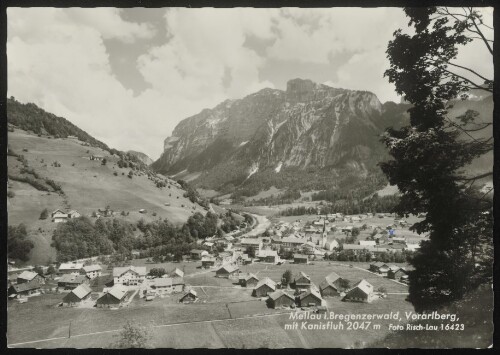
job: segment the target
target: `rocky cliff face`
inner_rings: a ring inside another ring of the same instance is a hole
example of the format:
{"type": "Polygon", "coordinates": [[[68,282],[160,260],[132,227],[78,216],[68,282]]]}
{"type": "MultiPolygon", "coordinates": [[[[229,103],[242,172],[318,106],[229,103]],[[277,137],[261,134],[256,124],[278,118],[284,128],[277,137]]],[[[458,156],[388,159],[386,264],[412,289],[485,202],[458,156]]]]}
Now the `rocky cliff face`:
{"type": "Polygon", "coordinates": [[[141,161],[148,166],[152,164],[153,162],[153,160],[146,154],[141,152],[130,150],[126,152],[129,153],[135,156],[141,161]]]}
{"type": "Polygon", "coordinates": [[[270,89],[265,89],[239,100],[227,100],[211,110],[207,109],[180,122],[171,136],[165,140],[163,156],[152,167],[168,175],[183,172],[201,172],[197,181],[203,183],[211,180],[210,187],[216,188],[228,183],[240,184],[264,171],[273,171],[277,175],[288,169],[303,170],[332,168],[339,169],[350,167],[361,172],[371,170],[386,152],[379,140],[379,134],[387,127],[402,119],[404,110],[403,105],[391,104],[382,105],[374,93],[334,88],[315,83],[309,80],[295,79],[288,82],[286,91],[270,89]]]}

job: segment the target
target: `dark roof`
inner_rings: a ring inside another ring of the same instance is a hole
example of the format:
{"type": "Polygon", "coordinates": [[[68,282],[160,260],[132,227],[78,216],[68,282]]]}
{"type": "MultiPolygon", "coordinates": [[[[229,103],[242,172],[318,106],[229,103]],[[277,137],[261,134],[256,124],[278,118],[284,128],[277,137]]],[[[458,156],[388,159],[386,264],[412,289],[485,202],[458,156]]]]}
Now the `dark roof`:
{"type": "Polygon", "coordinates": [[[15,290],[16,293],[27,291],[30,290],[38,289],[40,288],[40,284],[38,282],[34,281],[30,281],[28,282],[10,286],[15,290]]]}

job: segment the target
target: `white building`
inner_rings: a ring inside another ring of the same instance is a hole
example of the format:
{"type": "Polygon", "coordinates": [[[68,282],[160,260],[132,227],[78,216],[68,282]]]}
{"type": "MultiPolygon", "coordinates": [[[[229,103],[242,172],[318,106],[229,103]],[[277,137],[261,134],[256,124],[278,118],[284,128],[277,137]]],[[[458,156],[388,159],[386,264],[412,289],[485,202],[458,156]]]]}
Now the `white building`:
{"type": "Polygon", "coordinates": [[[81,270],[81,273],[87,276],[88,278],[93,279],[99,276],[101,276],[102,270],[101,266],[97,264],[92,265],[84,266],[83,266],[81,270]]]}
{"type": "Polygon", "coordinates": [[[120,284],[125,285],[138,285],[142,283],[145,279],[146,273],[146,267],[139,267],[130,266],[126,267],[115,267],[113,270],[114,285],[120,284]]]}
{"type": "Polygon", "coordinates": [[[63,263],[59,266],[58,270],[58,274],[74,274],[76,275],[81,273],[80,272],[83,267],[83,263],[63,263]]]}

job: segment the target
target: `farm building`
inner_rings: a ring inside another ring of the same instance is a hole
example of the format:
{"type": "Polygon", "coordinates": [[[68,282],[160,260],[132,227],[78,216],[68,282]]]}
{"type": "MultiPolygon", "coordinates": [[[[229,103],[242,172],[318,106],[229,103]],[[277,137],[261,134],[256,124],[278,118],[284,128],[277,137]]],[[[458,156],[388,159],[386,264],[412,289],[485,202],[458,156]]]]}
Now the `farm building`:
{"type": "Polygon", "coordinates": [[[321,295],[318,290],[314,289],[310,289],[310,290],[300,295],[299,299],[300,307],[321,306],[325,306],[326,304],[325,300],[321,297],[321,295]]]}
{"type": "Polygon", "coordinates": [[[295,254],[293,255],[294,263],[299,264],[308,264],[308,256],[303,254],[295,254]]]}
{"type": "Polygon", "coordinates": [[[123,285],[116,285],[111,288],[99,298],[98,298],[96,302],[96,306],[101,308],[108,307],[118,307],[125,301],[125,297],[128,291],[123,285]]]}
{"type": "Polygon", "coordinates": [[[387,273],[387,277],[391,279],[398,280],[400,280],[403,276],[407,275],[407,273],[405,269],[401,267],[395,266],[391,266],[388,272],[387,273]]]}
{"type": "Polygon", "coordinates": [[[290,307],[295,304],[295,298],[282,290],[276,290],[276,291],[269,294],[269,299],[268,297],[267,303],[270,308],[290,307]]]}
{"type": "Polygon", "coordinates": [[[196,291],[193,290],[189,290],[187,293],[180,298],[179,302],[186,303],[192,303],[199,299],[198,298],[196,291]]]}
{"type": "Polygon", "coordinates": [[[92,265],[84,266],[83,266],[81,270],[81,274],[86,275],[89,279],[93,279],[99,276],[101,276],[102,270],[101,266],[97,264],[92,265]]]}
{"type": "Polygon", "coordinates": [[[69,306],[73,306],[79,304],[81,301],[89,299],[91,295],[92,290],[88,284],[82,284],[80,285],[74,289],[63,298],[63,305],[69,306]]]}
{"type": "Polygon", "coordinates": [[[270,263],[277,263],[279,260],[278,252],[276,250],[272,250],[266,249],[264,250],[260,250],[256,256],[258,257],[260,261],[270,263]]]}
{"type": "Polygon", "coordinates": [[[81,215],[78,211],[74,210],[70,210],[72,211],[68,212],[67,216],[69,219],[76,218],[80,217],[81,215]]]}
{"type": "Polygon", "coordinates": [[[162,294],[171,293],[172,291],[172,278],[168,277],[166,278],[161,277],[163,278],[156,278],[149,281],[148,288],[148,293],[153,293],[157,295],[162,294]]]}
{"type": "Polygon", "coordinates": [[[382,262],[377,262],[370,264],[369,270],[380,274],[387,275],[387,274],[390,269],[389,265],[386,264],[382,262]]]}
{"type": "Polygon", "coordinates": [[[245,249],[249,247],[253,247],[256,253],[257,253],[262,249],[263,243],[261,239],[253,238],[243,238],[240,243],[242,249],[245,249]]]}
{"type": "Polygon", "coordinates": [[[339,275],[334,272],[333,272],[328,275],[325,278],[320,284],[319,287],[320,292],[323,297],[330,296],[339,296],[342,291],[342,289],[341,285],[342,279],[339,275]]]}
{"type": "Polygon", "coordinates": [[[255,287],[259,281],[258,277],[251,273],[244,275],[240,275],[239,282],[240,285],[244,287],[255,287]]]}
{"type": "Polygon", "coordinates": [[[12,298],[23,296],[30,296],[39,294],[40,285],[38,282],[34,281],[29,281],[31,282],[27,282],[15,285],[10,286],[8,290],[8,295],[11,299],[12,298]]]}
{"type": "Polygon", "coordinates": [[[130,286],[131,285],[137,285],[141,284],[144,280],[146,275],[146,267],[126,266],[128,267],[115,267],[113,270],[114,285],[121,284],[130,286]]]}
{"type": "Polygon", "coordinates": [[[45,284],[45,277],[35,272],[29,271],[23,271],[22,273],[17,276],[17,284],[19,284],[34,281],[32,282],[36,282],[40,284],[45,284]]]}
{"type": "Polygon", "coordinates": [[[184,271],[179,269],[180,268],[176,268],[170,273],[170,277],[182,277],[180,278],[184,277],[184,271]]]}
{"type": "Polygon", "coordinates": [[[295,288],[300,290],[309,289],[311,286],[311,281],[310,276],[306,274],[303,272],[299,272],[299,273],[295,278],[293,283],[295,288]]]}
{"type": "Polygon", "coordinates": [[[61,210],[62,209],[57,209],[51,213],[51,217],[52,221],[53,222],[57,223],[66,222],[68,218],[68,214],[61,210]]]}
{"type": "Polygon", "coordinates": [[[298,238],[294,236],[289,236],[282,239],[282,243],[283,247],[292,248],[299,248],[303,243],[304,245],[304,239],[298,238]]]}
{"type": "Polygon", "coordinates": [[[202,266],[203,268],[207,268],[212,267],[215,265],[216,259],[215,257],[206,255],[208,256],[203,256],[201,260],[202,266]]]}
{"type": "Polygon", "coordinates": [[[253,291],[252,296],[257,297],[262,297],[266,296],[270,293],[274,292],[276,289],[276,283],[272,280],[267,277],[262,280],[258,282],[253,291]]]}
{"type": "Polygon", "coordinates": [[[80,274],[80,271],[83,267],[83,263],[61,263],[58,269],[58,274],[80,274]]]}
{"type": "Polygon", "coordinates": [[[349,290],[346,294],[343,300],[347,301],[358,302],[370,302],[374,299],[373,286],[364,279],[354,285],[354,287],[349,290]]]}
{"type": "Polygon", "coordinates": [[[359,243],[359,245],[364,246],[374,246],[376,245],[376,241],[374,240],[360,240],[359,243]]]}
{"type": "Polygon", "coordinates": [[[239,258],[239,261],[244,265],[250,264],[254,261],[253,260],[247,253],[243,253],[239,258]]]}
{"type": "Polygon", "coordinates": [[[181,277],[173,277],[172,280],[172,292],[176,293],[184,291],[185,285],[184,279],[181,277]]]}
{"type": "Polygon", "coordinates": [[[190,253],[191,259],[196,260],[201,260],[203,256],[205,256],[209,255],[208,251],[199,249],[194,249],[190,251],[190,253]]]}
{"type": "Polygon", "coordinates": [[[232,265],[224,265],[217,270],[216,273],[216,277],[223,278],[228,278],[233,277],[238,274],[239,274],[239,267],[231,264],[232,265]]]}
{"type": "Polygon", "coordinates": [[[316,246],[313,242],[307,241],[309,242],[304,243],[301,245],[301,249],[302,253],[306,255],[310,255],[314,254],[315,248],[316,250],[316,246]]]}
{"type": "Polygon", "coordinates": [[[89,284],[89,278],[85,275],[64,274],[58,281],[58,288],[62,288],[66,290],[71,290],[84,283],[89,284]]]}

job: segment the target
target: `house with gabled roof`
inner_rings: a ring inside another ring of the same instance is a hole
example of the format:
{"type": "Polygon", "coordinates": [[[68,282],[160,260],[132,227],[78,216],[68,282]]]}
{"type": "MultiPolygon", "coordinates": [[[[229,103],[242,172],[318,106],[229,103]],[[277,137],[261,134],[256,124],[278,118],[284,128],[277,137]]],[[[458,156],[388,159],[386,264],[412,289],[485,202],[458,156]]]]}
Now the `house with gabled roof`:
{"type": "Polygon", "coordinates": [[[387,277],[391,279],[398,280],[400,280],[403,276],[407,275],[407,273],[405,269],[401,267],[397,266],[391,266],[389,271],[387,273],[387,277]]]}
{"type": "Polygon", "coordinates": [[[68,214],[62,210],[60,209],[55,209],[51,214],[51,216],[52,222],[57,223],[66,222],[68,218],[68,214]]]}
{"type": "Polygon", "coordinates": [[[319,287],[320,292],[323,297],[332,296],[339,296],[343,289],[341,285],[342,279],[339,275],[334,272],[333,272],[328,275],[325,278],[320,284],[319,287]]]}
{"type": "Polygon", "coordinates": [[[295,299],[293,296],[286,292],[282,290],[276,290],[268,295],[269,297],[267,301],[267,305],[271,308],[291,307],[295,305],[295,299]]]}
{"type": "Polygon", "coordinates": [[[45,277],[35,272],[31,271],[23,271],[22,273],[17,276],[17,284],[25,283],[31,281],[38,282],[40,285],[45,284],[45,277]]]}
{"type": "Polygon", "coordinates": [[[28,281],[30,282],[20,283],[22,284],[11,285],[8,289],[8,294],[9,298],[13,298],[25,296],[29,296],[38,295],[39,293],[40,287],[41,287],[39,283],[35,281],[28,281]]]}
{"type": "Polygon", "coordinates": [[[107,290],[101,297],[97,299],[96,304],[97,307],[118,307],[125,302],[128,291],[126,287],[120,284],[118,284],[107,290]]]}
{"type": "Polygon", "coordinates": [[[58,269],[58,274],[80,274],[80,272],[83,267],[83,263],[61,263],[58,269]]]}
{"type": "Polygon", "coordinates": [[[311,289],[307,291],[299,296],[299,303],[300,307],[308,307],[325,306],[326,304],[325,300],[322,297],[320,293],[317,289],[311,288],[311,289]]]}
{"type": "Polygon", "coordinates": [[[180,268],[175,268],[170,274],[171,277],[179,277],[183,278],[184,276],[184,271],[179,269],[180,268]]]}
{"type": "Polygon", "coordinates": [[[273,280],[268,277],[266,277],[258,282],[254,289],[252,293],[252,296],[257,297],[262,297],[266,296],[270,293],[274,292],[276,289],[276,284],[273,280]]]}
{"type": "Polygon", "coordinates": [[[260,261],[270,263],[277,263],[280,259],[277,250],[263,249],[258,252],[257,257],[260,261]]]}
{"type": "Polygon", "coordinates": [[[239,267],[233,264],[228,264],[221,266],[216,272],[216,277],[223,278],[228,278],[233,277],[239,274],[239,267]]]}
{"type": "Polygon", "coordinates": [[[249,274],[240,275],[239,280],[239,284],[243,287],[255,287],[259,281],[259,278],[252,273],[247,273],[249,274]]]}
{"type": "Polygon", "coordinates": [[[369,303],[374,299],[375,295],[373,291],[373,286],[364,279],[354,285],[351,289],[347,291],[343,299],[344,301],[361,302],[365,302],[369,303]]]}
{"type": "Polygon", "coordinates": [[[191,289],[190,289],[187,293],[180,298],[179,302],[186,303],[192,303],[197,301],[198,299],[197,292],[191,289]]]}
{"type": "Polygon", "coordinates": [[[308,289],[310,288],[312,283],[311,280],[310,276],[301,271],[297,275],[294,280],[293,284],[295,288],[301,290],[308,289]]]}
{"type": "Polygon", "coordinates": [[[129,286],[136,285],[140,285],[145,280],[146,274],[146,267],[127,266],[125,267],[117,267],[113,268],[113,275],[114,285],[122,284],[129,286]]]}
{"type": "Polygon", "coordinates": [[[90,283],[89,279],[86,275],[76,274],[66,274],[62,276],[61,276],[59,280],[58,281],[58,288],[61,288],[66,290],[70,290],[74,289],[80,285],[85,283],[88,284],[90,283]]]}
{"type": "Polygon", "coordinates": [[[66,295],[63,299],[63,305],[70,306],[74,306],[79,304],[83,301],[89,299],[91,296],[92,289],[91,288],[88,284],[85,283],[78,286],[66,295]]]}
{"type": "Polygon", "coordinates": [[[89,279],[93,279],[102,275],[102,270],[101,266],[97,264],[95,264],[91,265],[83,266],[80,273],[86,275],[89,279]]]}
{"type": "Polygon", "coordinates": [[[307,255],[301,254],[295,254],[293,255],[294,263],[297,264],[308,264],[309,260],[307,255]]]}
{"type": "Polygon", "coordinates": [[[385,263],[381,262],[376,262],[371,264],[370,265],[370,271],[378,273],[383,275],[387,275],[387,273],[390,269],[390,266],[385,263]]]}

